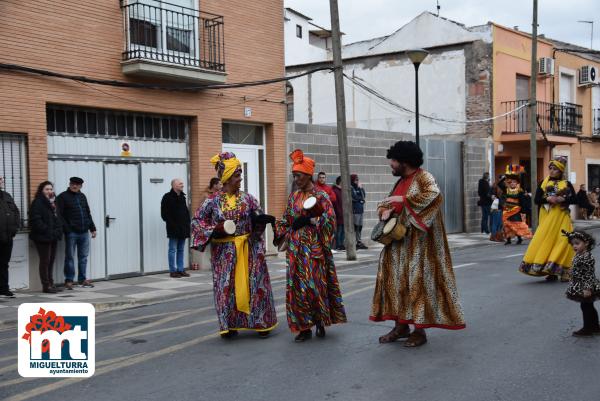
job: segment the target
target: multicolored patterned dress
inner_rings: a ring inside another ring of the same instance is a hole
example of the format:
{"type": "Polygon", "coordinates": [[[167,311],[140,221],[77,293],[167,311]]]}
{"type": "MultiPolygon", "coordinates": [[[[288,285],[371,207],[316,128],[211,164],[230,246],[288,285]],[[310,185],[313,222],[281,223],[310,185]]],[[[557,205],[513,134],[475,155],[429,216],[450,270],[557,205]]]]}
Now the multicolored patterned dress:
{"type": "Polygon", "coordinates": [[[335,214],[326,192],[313,190],[309,192],[304,192],[297,190],[290,194],[285,212],[282,219],[276,222],[275,235],[277,239],[287,241],[287,270],[286,307],[288,324],[292,332],[307,330],[319,322],[326,326],[339,323],[345,323],[347,320],[330,245],[335,231],[335,214]],[[292,222],[303,214],[303,203],[309,196],[315,196],[323,209],[323,214],[316,218],[316,225],[309,225],[297,230],[292,229],[292,222]]]}
{"type": "Polygon", "coordinates": [[[528,211],[528,200],[524,191],[520,188],[507,188],[505,193],[502,195],[502,199],[500,203],[503,211],[502,214],[502,219],[504,230],[504,234],[506,238],[510,238],[516,236],[527,238],[531,238],[532,234],[525,220],[524,216],[528,211]]]}
{"type": "Polygon", "coordinates": [[[417,328],[439,328],[456,330],[465,328],[464,316],[458,297],[454,273],[442,215],[443,198],[433,176],[423,169],[418,169],[413,176],[400,179],[390,195],[403,196],[404,202],[393,205],[400,222],[408,229],[403,239],[387,244],[381,252],[373,299],[370,320],[378,322],[388,320],[403,324],[412,324],[417,328]]]}
{"type": "Polygon", "coordinates": [[[277,320],[270,280],[265,258],[264,227],[252,231],[251,214],[256,212],[262,213],[259,203],[252,195],[240,191],[232,208],[226,195],[222,190],[206,200],[196,213],[192,221],[192,247],[202,250],[211,242],[211,260],[213,275],[214,298],[221,334],[233,330],[248,329],[258,331],[270,331],[276,326],[277,320]],[[243,312],[236,301],[236,293],[241,289],[235,289],[240,277],[245,278],[249,288],[248,295],[249,313],[243,312]],[[217,239],[213,238],[213,232],[218,224],[226,220],[233,220],[237,226],[234,236],[217,239]],[[236,272],[237,254],[245,242],[248,246],[244,250],[248,255],[247,272],[236,272]]]}

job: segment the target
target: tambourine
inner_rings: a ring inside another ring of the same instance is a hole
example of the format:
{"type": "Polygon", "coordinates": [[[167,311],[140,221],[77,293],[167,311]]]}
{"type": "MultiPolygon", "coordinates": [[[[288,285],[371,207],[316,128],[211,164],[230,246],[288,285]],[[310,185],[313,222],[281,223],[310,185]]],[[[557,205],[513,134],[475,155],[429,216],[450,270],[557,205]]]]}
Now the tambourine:
{"type": "Polygon", "coordinates": [[[223,229],[228,235],[232,235],[235,234],[236,230],[236,225],[233,220],[225,220],[223,224],[223,229]]]}
{"type": "Polygon", "coordinates": [[[316,217],[322,215],[324,211],[321,205],[315,196],[309,196],[303,203],[303,209],[309,213],[310,217],[316,217]]]}
{"type": "Polygon", "coordinates": [[[371,235],[371,239],[381,243],[387,245],[394,241],[398,241],[402,239],[406,234],[406,227],[400,223],[400,219],[396,217],[393,217],[386,221],[379,221],[374,227],[371,235]]]}

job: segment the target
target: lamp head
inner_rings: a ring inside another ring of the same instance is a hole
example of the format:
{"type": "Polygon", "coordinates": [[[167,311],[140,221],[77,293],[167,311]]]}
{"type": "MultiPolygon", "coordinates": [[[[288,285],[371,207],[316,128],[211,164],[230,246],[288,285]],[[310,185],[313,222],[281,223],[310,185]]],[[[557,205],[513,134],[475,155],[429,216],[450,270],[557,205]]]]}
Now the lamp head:
{"type": "Polygon", "coordinates": [[[407,50],[406,53],[412,63],[417,65],[423,62],[426,57],[427,57],[429,53],[427,50],[421,49],[413,49],[411,50],[407,50]]]}

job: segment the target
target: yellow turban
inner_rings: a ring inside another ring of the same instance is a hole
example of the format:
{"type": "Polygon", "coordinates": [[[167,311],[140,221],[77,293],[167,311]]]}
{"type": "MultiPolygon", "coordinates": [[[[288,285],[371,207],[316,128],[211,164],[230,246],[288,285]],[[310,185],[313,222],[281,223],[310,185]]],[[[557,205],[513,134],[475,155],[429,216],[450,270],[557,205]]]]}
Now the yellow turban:
{"type": "Polygon", "coordinates": [[[558,157],[555,159],[551,160],[550,164],[554,166],[562,172],[564,173],[564,172],[566,168],[566,159],[563,157],[558,157]]]}
{"type": "Polygon", "coordinates": [[[226,183],[235,173],[237,170],[241,170],[241,164],[240,160],[236,158],[235,154],[228,152],[224,152],[219,154],[212,157],[210,161],[214,166],[218,176],[222,183],[226,183]]]}

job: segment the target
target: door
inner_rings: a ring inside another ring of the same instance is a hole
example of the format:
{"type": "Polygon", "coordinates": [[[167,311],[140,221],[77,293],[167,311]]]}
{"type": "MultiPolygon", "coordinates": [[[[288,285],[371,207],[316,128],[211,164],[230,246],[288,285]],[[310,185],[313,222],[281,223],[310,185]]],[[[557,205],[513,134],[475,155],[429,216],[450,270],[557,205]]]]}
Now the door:
{"type": "MultiPolygon", "coordinates": [[[[48,165],[48,172],[49,180],[53,182],[56,194],[59,194],[67,189],[70,177],[76,175],[84,180],[82,191],[86,196],[90,207],[92,218],[97,229],[97,237],[91,240],[90,244],[87,271],[87,277],[91,279],[100,279],[106,277],[104,214],[103,175],[102,163],[93,161],[49,160],[48,165]]],[[[65,243],[63,238],[58,245],[54,269],[54,279],[56,283],[64,282],[63,270],[65,243]]]]}
{"type": "MultiPolygon", "coordinates": [[[[529,102],[530,94],[530,78],[526,76],[521,75],[517,75],[516,80],[516,107],[519,107],[529,102]]],[[[515,117],[517,120],[517,132],[527,132],[529,129],[529,124],[528,113],[530,112],[529,108],[525,107],[517,112],[515,117]]]]}
{"type": "MultiPolygon", "coordinates": [[[[148,273],[164,271],[168,271],[168,242],[166,230],[166,224],[161,217],[161,201],[164,194],[170,191],[172,179],[177,178],[182,179],[186,185],[184,191],[188,196],[188,203],[191,198],[187,186],[188,169],[186,163],[142,163],[141,168],[141,177],[142,207],[143,215],[142,219],[143,235],[143,272],[148,273]]],[[[188,252],[185,252],[184,267],[188,262],[188,252]]],[[[196,212],[191,209],[191,213],[196,212]]]]}
{"type": "Polygon", "coordinates": [[[139,177],[139,165],[135,164],[111,163],[105,163],[104,167],[105,209],[104,219],[106,232],[106,244],[107,276],[111,276],[135,274],[141,273],[140,222],[139,177]]]}
{"type": "Polygon", "coordinates": [[[242,182],[241,187],[243,191],[249,193],[255,197],[262,206],[262,201],[260,179],[260,174],[259,151],[257,148],[243,145],[223,144],[223,151],[228,152],[233,152],[242,164],[242,182]]]}

